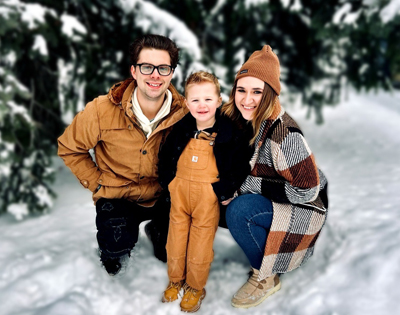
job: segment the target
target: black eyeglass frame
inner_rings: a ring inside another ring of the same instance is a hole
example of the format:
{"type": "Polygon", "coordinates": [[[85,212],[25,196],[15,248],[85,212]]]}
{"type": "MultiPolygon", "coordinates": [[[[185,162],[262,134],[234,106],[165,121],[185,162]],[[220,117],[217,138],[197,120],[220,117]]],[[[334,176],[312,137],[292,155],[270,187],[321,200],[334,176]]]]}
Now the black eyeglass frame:
{"type": "Polygon", "coordinates": [[[164,64],[156,66],[148,63],[144,63],[140,64],[136,64],[135,66],[139,66],[139,68],[140,72],[144,75],[149,75],[153,74],[153,73],[156,68],[158,72],[161,76],[169,76],[174,69],[176,69],[172,67],[172,66],[164,64]],[[152,66],[153,68],[151,72],[149,73],[143,73],[142,68],[143,65],[152,66]],[[159,70],[159,67],[168,67],[170,70],[168,74],[161,74],[159,70]]]}

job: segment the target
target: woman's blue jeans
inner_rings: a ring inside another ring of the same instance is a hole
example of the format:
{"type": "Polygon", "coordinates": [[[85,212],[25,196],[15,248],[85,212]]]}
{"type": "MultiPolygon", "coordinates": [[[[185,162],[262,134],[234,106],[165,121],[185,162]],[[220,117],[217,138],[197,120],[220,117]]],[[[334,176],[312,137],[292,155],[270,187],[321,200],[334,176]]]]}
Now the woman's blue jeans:
{"type": "Polygon", "coordinates": [[[230,232],[235,240],[242,249],[249,260],[252,267],[259,270],[263,259],[266,242],[272,222],[273,211],[272,202],[263,196],[258,194],[245,194],[237,197],[228,205],[226,213],[226,221],[230,232]]]}

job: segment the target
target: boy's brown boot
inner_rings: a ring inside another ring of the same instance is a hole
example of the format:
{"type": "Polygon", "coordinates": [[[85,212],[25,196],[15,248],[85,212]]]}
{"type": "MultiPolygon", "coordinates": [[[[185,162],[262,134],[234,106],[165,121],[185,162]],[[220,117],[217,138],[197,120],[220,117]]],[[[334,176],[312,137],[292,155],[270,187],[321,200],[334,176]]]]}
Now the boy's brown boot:
{"type": "Polygon", "coordinates": [[[206,292],[204,288],[201,290],[197,290],[191,287],[186,283],[185,282],[184,289],[184,295],[180,304],[181,308],[181,311],[185,312],[189,312],[192,313],[198,311],[200,308],[202,300],[205,298],[206,292]]]}
{"type": "Polygon", "coordinates": [[[163,303],[167,302],[171,302],[177,300],[178,298],[179,293],[184,283],[184,280],[182,280],[178,282],[174,282],[170,281],[168,285],[168,286],[164,292],[162,297],[162,301],[163,303]]]}
{"type": "Polygon", "coordinates": [[[252,268],[251,274],[249,278],[245,284],[235,293],[231,301],[233,306],[239,308],[247,308],[251,307],[256,306],[262,302],[268,297],[279,290],[281,287],[281,283],[278,275],[274,275],[260,281],[258,281],[258,277],[259,271],[252,268]]]}

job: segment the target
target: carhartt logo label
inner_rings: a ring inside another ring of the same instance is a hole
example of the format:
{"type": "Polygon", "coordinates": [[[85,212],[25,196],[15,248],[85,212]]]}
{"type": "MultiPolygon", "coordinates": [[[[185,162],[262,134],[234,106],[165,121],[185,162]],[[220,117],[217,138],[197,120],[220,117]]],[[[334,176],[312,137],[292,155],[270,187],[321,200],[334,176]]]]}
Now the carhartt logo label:
{"type": "Polygon", "coordinates": [[[192,162],[198,162],[198,157],[196,156],[192,156],[192,162]]]}
{"type": "Polygon", "coordinates": [[[248,73],[248,69],[246,69],[239,72],[241,73],[239,74],[248,73]]]}

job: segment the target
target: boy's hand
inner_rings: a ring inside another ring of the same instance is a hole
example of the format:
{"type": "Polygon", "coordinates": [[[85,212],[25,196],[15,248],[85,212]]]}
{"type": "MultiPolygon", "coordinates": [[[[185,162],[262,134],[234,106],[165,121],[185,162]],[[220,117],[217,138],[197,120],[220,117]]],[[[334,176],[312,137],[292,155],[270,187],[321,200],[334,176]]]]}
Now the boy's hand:
{"type": "Polygon", "coordinates": [[[233,199],[233,197],[231,198],[221,202],[221,204],[225,206],[229,204],[233,199]]]}

